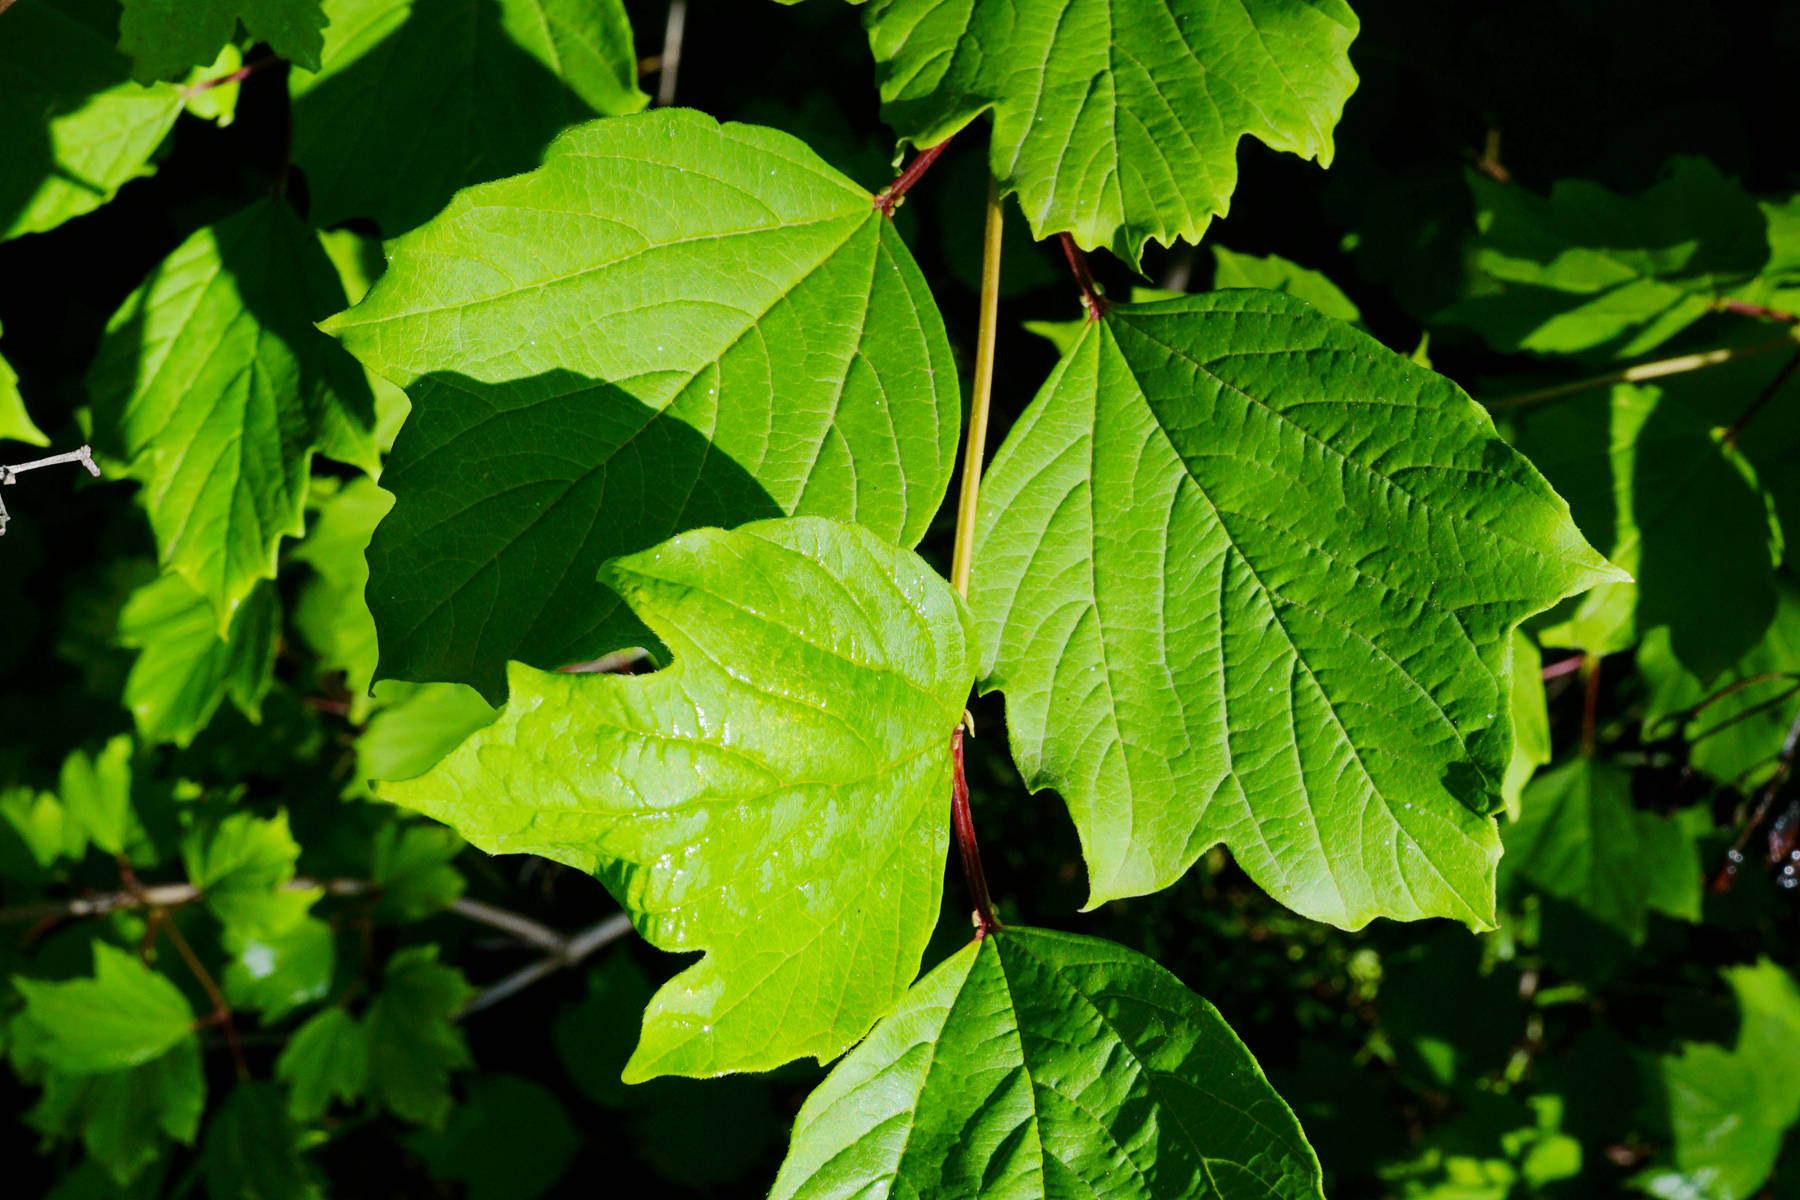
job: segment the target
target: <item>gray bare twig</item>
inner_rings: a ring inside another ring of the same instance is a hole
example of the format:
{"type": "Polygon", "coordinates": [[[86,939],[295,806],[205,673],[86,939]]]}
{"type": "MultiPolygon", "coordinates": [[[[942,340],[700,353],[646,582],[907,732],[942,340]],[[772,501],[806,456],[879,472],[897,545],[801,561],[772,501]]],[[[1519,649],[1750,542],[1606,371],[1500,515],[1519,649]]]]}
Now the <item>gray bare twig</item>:
{"type": "MultiPolygon", "coordinates": [[[[0,465],[0,485],[15,484],[18,474],[32,470],[67,463],[81,463],[92,476],[98,477],[102,473],[93,459],[90,446],[85,444],[74,450],[16,464],[0,465]]],[[[4,502],[0,499],[0,535],[4,535],[9,518],[4,502]]],[[[0,3],[0,11],[6,6],[0,3]]]]}

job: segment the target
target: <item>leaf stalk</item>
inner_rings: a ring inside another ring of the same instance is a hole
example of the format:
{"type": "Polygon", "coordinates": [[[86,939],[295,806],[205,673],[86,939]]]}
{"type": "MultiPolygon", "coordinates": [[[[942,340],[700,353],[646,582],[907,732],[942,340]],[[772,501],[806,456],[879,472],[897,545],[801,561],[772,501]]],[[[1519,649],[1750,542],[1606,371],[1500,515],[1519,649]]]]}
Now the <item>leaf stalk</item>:
{"type": "Polygon", "coordinates": [[[977,941],[1000,926],[993,911],[973,822],[965,773],[963,743],[964,729],[960,724],[952,734],[953,786],[952,818],[966,883],[974,906],[973,914],[977,941]]]}

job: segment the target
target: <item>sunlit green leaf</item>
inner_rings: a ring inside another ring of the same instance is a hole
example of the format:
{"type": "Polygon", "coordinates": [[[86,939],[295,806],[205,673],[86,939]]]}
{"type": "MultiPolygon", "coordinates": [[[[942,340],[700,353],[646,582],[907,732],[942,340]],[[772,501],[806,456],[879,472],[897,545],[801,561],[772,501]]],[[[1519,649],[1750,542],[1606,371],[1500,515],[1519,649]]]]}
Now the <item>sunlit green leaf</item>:
{"type": "Polygon", "coordinates": [[[103,1074],[139,1066],[157,1058],[193,1035],[193,1010],[174,984],[139,958],[101,941],[93,942],[94,975],[57,983],[16,976],[13,981],[26,1006],[14,1020],[12,1041],[29,1044],[32,1058],[59,1072],[70,1074],[103,1074]]]}
{"type": "Polygon", "coordinates": [[[1319,1166],[1292,1113],[1271,1088],[1251,1055],[1212,1006],[1151,960],[1107,941],[1010,927],[974,943],[926,976],[806,1102],[796,1120],[793,1145],[772,1193],[773,1200],[919,1196],[980,1196],[987,1200],[1047,1200],[1051,1197],[1323,1198],[1319,1166]]]}
{"type": "Polygon", "coordinates": [[[1676,157],[1661,182],[1636,197],[1619,196],[1582,178],[1558,181],[1546,199],[1515,183],[1499,183],[1472,170],[1467,177],[1476,202],[1480,233],[1474,245],[1475,293],[1444,312],[1443,318],[1476,328],[1499,350],[1567,354],[1599,349],[1623,357],[1651,350],[1711,311],[1715,300],[1752,279],[1771,257],[1763,214],[1751,197],[1704,158],[1676,157]]]}
{"type": "Polygon", "coordinates": [[[941,142],[990,109],[995,120],[989,161],[995,176],[1017,195],[1033,231],[1040,239],[1068,230],[1083,248],[1106,247],[1135,266],[1145,241],[1197,240],[1214,216],[1224,214],[1237,181],[1236,144],[1247,134],[1273,148],[1331,162],[1332,129],[1357,81],[1346,54],[1359,22],[1344,0],[1027,0],[1005,5],[956,0],[873,0],[863,11],[877,65],[885,119],[901,137],[923,148],[941,142]]]}
{"type": "Polygon", "coordinates": [[[623,4],[615,0],[324,0],[328,20],[320,70],[295,69],[288,78],[293,100],[294,162],[306,173],[315,223],[327,227],[353,217],[372,218],[388,238],[402,233],[436,213],[458,188],[528,170],[557,132],[588,117],[634,112],[648,100],[636,87],[637,58],[623,4]]]}
{"type": "Polygon", "coordinates": [[[141,650],[127,680],[124,697],[140,736],[148,743],[171,741],[184,746],[204,727],[227,696],[250,719],[255,721],[271,684],[281,610],[274,588],[268,584],[253,590],[234,615],[225,638],[220,638],[212,605],[180,576],[170,573],[133,592],[120,617],[118,635],[121,644],[141,650]]]}
{"type": "Polygon", "coordinates": [[[0,240],[53,227],[105,204],[127,182],[149,171],[147,164],[182,110],[181,91],[169,85],[142,86],[129,80],[130,61],[115,48],[120,12],[116,0],[56,0],[9,6],[0,47],[0,240]]]}
{"type": "Polygon", "coordinates": [[[130,737],[121,735],[110,740],[102,750],[91,757],[83,751],[75,751],[65,760],[61,771],[58,794],[71,819],[79,823],[91,843],[110,855],[124,854],[140,832],[131,803],[131,759],[133,747],[130,737]]]}
{"type": "Polygon", "coordinates": [[[1256,256],[1238,253],[1216,245],[1211,248],[1215,263],[1213,289],[1252,288],[1285,293],[1306,301],[1324,315],[1353,324],[1359,324],[1362,316],[1356,305],[1324,274],[1301,266],[1278,255],[1256,256]]]}
{"type": "Polygon", "coordinates": [[[1513,659],[1510,707],[1513,736],[1513,752],[1502,781],[1501,790],[1508,815],[1517,819],[1523,789],[1538,768],[1551,762],[1552,748],[1540,651],[1531,638],[1522,631],[1515,630],[1512,639],[1513,659]]]}
{"type": "Polygon", "coordinates": [[[1616,573],[1580,539],[1561,500],[1458,388],[1295,299],[1269,292],[1231,291],[1140,306],[1116,306],[1089,328],[1006,439],[984,482],[970,606],[982,627],[984,689],[1004,690],[1013,752],[1030,787],[1054,787],[1070,805],[1090,870],[1091,904],[1168,887],[1211,845],[1224,842],[1254,881],[1301,914],[1355,928],[1375,917],[1451,916],[1478,927],[1492,921],[1500,785],[1510,756],[1510,633],[1521,619],[1616,573]]]}
{"type": "Polygon", "coordinates": [[[828,1060],[863,1034],[913,980],[938,910],[946,843],[951,739],[974,674],[969,620],[955,593],[920,560],[863,529],[816,517],[753,523],[734,532],[699,530],[608,565],[607,578],[672,650],[673,665],[645,677],[546,673],[515,665],[511,700],[498,718],[422,779],[383,788],[383,795],[444,821],[489,853],[530,851],[598,874],[651,943],[670,951],[708,951],[653,998],[627,1079],[765,1069],[805,1054],[828,1060]]]}
{"type": "Polygon", "coordinates": [[[259,1009],[266,1023],[275,1023],[299,1007],[322,999],[330,989],[335,963],[335,949],[332,928],[322,920],[306,917],[276,932],[250,931],[242,922],[227,926],[225,933],[226,950],[232,955],[220,980],[225,996],[234,1007],[259,1009]]]}
{"type": "Polygon", "coordinates": [[[369,601],[381,636],[382,676],[472,683],[492,701],[502,698],[509,658],[549,669],[646,642],[650,636],[595,575],[606,558],[643,549],[685,529],[790,513],[851,519],[907,546],[923,535],[949,479],[959,421],[956,377],[940,318],[911,258],[869,195],[787,135],[676,109],[582,125],[555,142],[541,170],[462,193],[438,219],[390,246],[391,264],[362,305],[327,324],[363,361],[407,388],[414,406],[382,481],[399,499],[371,543],[369,601]]]}
{"type": "Polygon", "coordinates": [[[366,781],[408,780],[426,772],[474,732],[492,722],[497,711],[470,686],[447,683],[414,684],[389,679],[375,686],[375,696],[384,702],[355,742],[359,775],[366,781]]]}
{"type": "Polygon", "coordinates": [[[127,463],[143,490],[164,569],[180,573],[214,605],[220,632],[260,579],[274,577],[279,539],[301,533],[310,459],[315,446],[335,458],[375,469],[372,400],[357,365],[311,323],[343,306],[343,291],[316,238],[283,200],[270,198],[195,233],[171,254],[113,316],[89,374],[97,446],[127,463]]]}
{"type": "Polygon", "coordinates": [[[377,661],[376,629],[363,597],[369,575],[365,552],[376,525],[392,506],[393,497],[367,478],[354,480],[322,502],[304,541],[296,548],[292,559],[309,564],[318,576],[302,592],[294,610],[294,625],[317,653],[323,670],[343,670],[350,699],[349,719],[360,724],[371,709],[369,693],[377,661]]]}
{"type": "Polygon", "coordinates": [[[223,924],[242,938],[273,936],[293,928],[322,893],[315,887],[294,890],[285,886],[293,880],[300,847],[290,832],[286,812],[265,820],[247,812],[232,813],[212,829],[196,829],[183,841],[182,852],[191,882],[203,892],[206,902],[223,924]]]}
{"type": "Polygon", "coordinates": [[[19,388],[16,374],[4,358],[0,356],[0,440],[10,439],[38,446],[48,446],[49,438],[32,421],[27,413],[19,388]]]}

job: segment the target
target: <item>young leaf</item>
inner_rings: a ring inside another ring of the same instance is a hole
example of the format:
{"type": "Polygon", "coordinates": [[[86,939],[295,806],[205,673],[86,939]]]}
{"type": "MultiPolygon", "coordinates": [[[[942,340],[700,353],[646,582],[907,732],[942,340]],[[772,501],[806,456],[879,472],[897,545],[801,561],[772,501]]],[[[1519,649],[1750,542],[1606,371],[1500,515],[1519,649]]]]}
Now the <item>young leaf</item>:
{"type": "Polygon", "coordinates": [[[1108,310],[1066,357],[1000,449],[984,484],[970,605],[982,627],[983,690],[1005,690],[1014,755],[1031,788],[1055,787],[1070,805],[1090,868],[1091,904],[1168,887],[1210,846],[1224,841],[1254,881],[1301,914],[1354,928],[1379,915],[1491,923],[1499,786],[1510,756],[1508,638],[1520,619],[1616,573],[1580,539],[1561,500],[1458,388],[1289,296],[1235,291],[1108,310]]]}
{"type": "Polygon", "coordinates": [[[437,963],[437,945],[412,946],[395,954],[386,967],[382,987],[366,1016],[369,1088],[390,1111],[404,1119],[436,1128],[442,1125],[452,1106],[447,1084],[453,1071],[471,1065],[467,1045],[451,1020],[474,994],[457,969],[437,963]]]}
{"type": "Polygon", "coordinates": [[[101,752],[91,757],[82,751],[74,751],[63,763],[58,792],[70,818],[83,828],[89,842],[109,855],[123,855],[141,833],[131,802],[131,758],[133,746],[129,736],[121,735],[110,740],[101,752]]]}
{"type": "Polygon", "coordinates": [[[1497,349],[1567,355],[1600,348],[1620,358],[1650,351],[1712,310],[1714,300],[1750,281],[1771,257],[1764,214],[1750,196],[1702,157],[1672,158],[1665,179],[1637,197],[1623,197],[1585,179],[1562,180],[1545,199],[1514,183],[1501,183],[1470,171],[1480,233],[1474,244],[1475,293],[1445,311],[1442,318],[1475,328],[1497,349]]]}
{"type": "Polygon", "coordinates": [[[901,137],[923,148],[943,141],[990,108],[995,116],[989,164],[996,178],[1017,194],[1034,234],[1041,239],[1067,230],[1083,248],[1106,247],[1135,267],[1145,241],[1196,240],[1227,205],[1237,182],[1236,147],[1243,136],[1329,164],[1333,151],[1331,132],[1357,80],[1346,53],[1359,25],[1344,0],[1023,0],[1009,4],[970,3],[966,0],[873,0],[863,14],[878,67],[884,118],[901,137]]]}
{"type": "Polygon", "coordinates": [[[391,679],[375,686],[374,696],[383,703],[355,742],[360,780],[385,781],[409,779],[425,773],[465,739],[494,720],[497,711],[472,688],[460,684],[440,683],[416,684],[391,679]]]}
{"type": "Polygon", "coordinates": [[[372,218],[388,238],[404,233],[436,213],[458,188],[529,170],[556,132],[588,117],[632,113],[648,101],[636,86],[637,58],[622,0],[326,0],[327,26],[321,60],[290,72],[295,163],[307,174],[314,223],[324,228],[354,217],[372,218]]]}
{"type": "Polygon", "coordinates": [[[306,69],[318,69],[324,21],[320,0],[124,0],[119,25],[119,47],[133,59],[133,73],[140,82],[179,78],[195,67],[211,63],[234,36],[240,18],[252,42],[267,43],[272,53],[306,69]]]}
{"type": "Polygon", "coordinates": [[[21,859],[30,860],[11,863],[12,875],[36,882],[38,873],[53,867],[60,860],[79,861],[88,849],[88,835],[84,824],[73,816],[55,795],[26,788],[8,788],[0,791],[0,817],[18,838],[21,859]]]}
{"type": "Polygon", "coordinates": [[[787,135],[678,109],[582,125],[557,140],[539,171],[467,191],[430,224],[391,245],[391,265],[360,306],[326,324],[366,363],[407,388],[415,405],[382,480],[398,499],[370,545],[370,602],[380,634],[383,677],[467,682],[498,702],[509,658],[549,669],[643,643],[650,637],[595,576],[606,558],[643,549],[685,529],[791,513],[852,519],[905,546],[922,537],[948,483],[960,420],[956,377],[940,317],[907,250],[866,193],[787,135]]]}
{"type": "Polygon", "coordinates": [[[183,841],[182,853],[191,882],[204,893],[207,905],[224,925],[240,939],[264,938],[283,933],[297,925],[322,893],[318,889],[289,890],[284,887],[293,879],[300,848],[290,833],[285,811],[266,821],[246,812],[235,812],[210,830],[196,829],[183,841]]]}
{"type": "Polygon", "coordinates": [[[1519,819],[1504,828],[1503,874],[1527,881],[1539,890],[1577,904],[1591,917],[1638,944],[1645,938],[1647,913],[1653,908],[1698,919],[1702,884],[1698,852],[1691,838],[1668,818],[1637,810],[1632,803],[1630,775],[1610,764],[1580,756],[1538,777],[1525,790],[1519,819]]]}
{"type": "Polygon", "coordinates": [[[323,1194],[315,1172],[302,1153],[302,1133],[283,1106],[279,1090],[264,1081],[242,1080],[210,1119],[200,1153],[200,1168],[211,1200],[321,1200],[323,1194]]]}
{"type": "Polygon", "coordinates": [[[313,448],[372,470],[378,466],[372,438],[372,399],[357,365],[311,323],[344,305],[343,291],[316,238],[282,199],[267,199],[194,234],[168,257],[112,318],[88,378],[95,408],[95,442],[141,480],[163,567],[181,574],[214,605],[220,634],[259,580],[274,576],[280,537],[300,533],[313,448]]]}
{"type": "Polygon", "coordinates": [[[141,86],[129,80],[129,62],[115,47],[119,17],[117,0],[58,0],[54,3],[26,3],[7,13],[0,49],[0,144],[4,145],[5,170],[0,173],[0,240],[49,229],[107,203],[122,185],[149,171],[147,165],[182,110],[181,90],[171,85],[141,86]]]}
{"type": "Polygon", "coordinates": [[[194,1013],[176,985],[131,954],[100,941],[93,942],[94,976],[54,983],[16,975],[13,981],[26,1006],[14,1020],[12,1040],[30,1046],[31,1057],[59,1073],[84,1075],[122,1071],[156,1059],[193,1034],[194,1013]]]}
{"type": "Polygon", "coordinates": [[[1774,1167],[1786,1132],[1800,1117],[1800,1090],[1792,1085],[1800,1069],[1800,989],[1787,971],[1766,958],[1754,965],[1725,970],[1742,1014],[1736,1044],[1730,1049],[1704,1043],[1689,1043],[1677,1054],[1659,1060],[1673,1143],[1674,1166],[1653,1168],[1635,1181],[1656,1196],[1705,1200],[1742,1200],[1755,1194],[1774,1167]]]}
{"type": "Polygon", "coordinates": [[[205,1107],[206,1085],[198,1039],[188,1037],[162,1055],[133,1068],[96,1075],[72,1075],[52,1070],[45,1078],[43,1099],[26,1115],[25,1122],[47,1136],[66,1138],[78,1136],[90,1156],[101,1164],[121,1187],[140,1177],[159,1157],[164,1137],[189,1145],[195,1140],[205,1107]]]}
{"type": "Polygon", "coordinates": [[[226,965],[220,981],[225,996],[234,1008],[260,1009],[265,1023],[274,1024],[301,1006],[323,999],[329,990],[335,966],[335,943],[330,925],[310,916],[276,932],[248,932],[243,924],[227,925],[224,946],[233,959],[226,965]]]}
{"type": "Polygon", "coordinates": [[[444,821],[485,851],[538,853],[599,875],[649,942],[669,951],[708,951],[653,998],[626,1079],[767,1069],[805,1054],[828,1060],[862,1035],[912,981],[938,912],[946,844],[951,740],[973,678],[972,635],[961,600],[919,558],[858,527],[814,517],[753,523],[734,531],[698,530],[608,565],[607,578],[673,651],[673,665],[644,678],[546,673],[515,665],[511,700],[499,717],[424,778],[383,788],[382,795],[444,821]]]}
{"type": "Polygon", "coordinates": [[[10,439],[37,446],[48,446],[49,438],[32,421],[26,411],[16,375],[4,358],[0,356],[0,440],[10,439]]]}
{"type": "Polygon", "coordinates": [[[310,1122],[323,1116],[334,1097],[345,1103],[356,1101],[367,1088],[370,1060],[367,1030],[345,1008],[334,1006],[321,1010],[298,1029],[277,1060],[275,1071],[277,1078],[290,1085],[289,1111],[297,1121],[310,1122]]]}
{"type": "Polygon", "coordinates": [[[985,1200],[1034,1200],[1081,1195],[1127,1198],[1323,1198],[1319,1166],[1293,1114],[1269,1085],[1254,1059],[1214,1008],[1150,959],[1102,940],[1038,930],[1003,928],[972,944],[921,980],[804,1104],[771,1200],[980,1195],[985,1200]]]}
{"type": "Polygon", "coordinates": [[[133,715],[139,736],[149,743],[172,742],[185,747],[208,723],[222,701],[228,697],[253,722],[273,681],[273,667],[280,622],[279,600],[272,585],[256,587],[234,615],[224,638],[219,637],[213,606],[180,576],[170,573],[133,592],[119,618],[119,642],[141,650],[126,682],[124,700],[133,715]]]}

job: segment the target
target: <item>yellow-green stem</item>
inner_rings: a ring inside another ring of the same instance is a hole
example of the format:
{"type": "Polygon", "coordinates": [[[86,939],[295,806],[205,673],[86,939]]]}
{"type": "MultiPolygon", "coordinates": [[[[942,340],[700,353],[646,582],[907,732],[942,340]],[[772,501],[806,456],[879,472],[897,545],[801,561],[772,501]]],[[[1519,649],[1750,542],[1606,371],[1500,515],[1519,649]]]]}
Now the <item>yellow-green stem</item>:
{"type": "Polygon", "coordinates": [[[1506,411],[1617,383],[1633,383],[1707,368],[1749,357],[1794,347],[1794,339],[1785,337],[1766,342],[1689,354],[1635,365],[1622,370],[1487,402],[1486,407],[1492,412],[1506,411]]]}
{"type": "Polygon", "coordinates": [[[990,177],[983,250],[978,336],[953,555],[952,582],[960,594],[967,595],[971,569],[979,486],[985,451],[985,442],[995,357],[1003,207],[998,181],[990,177]]]}

